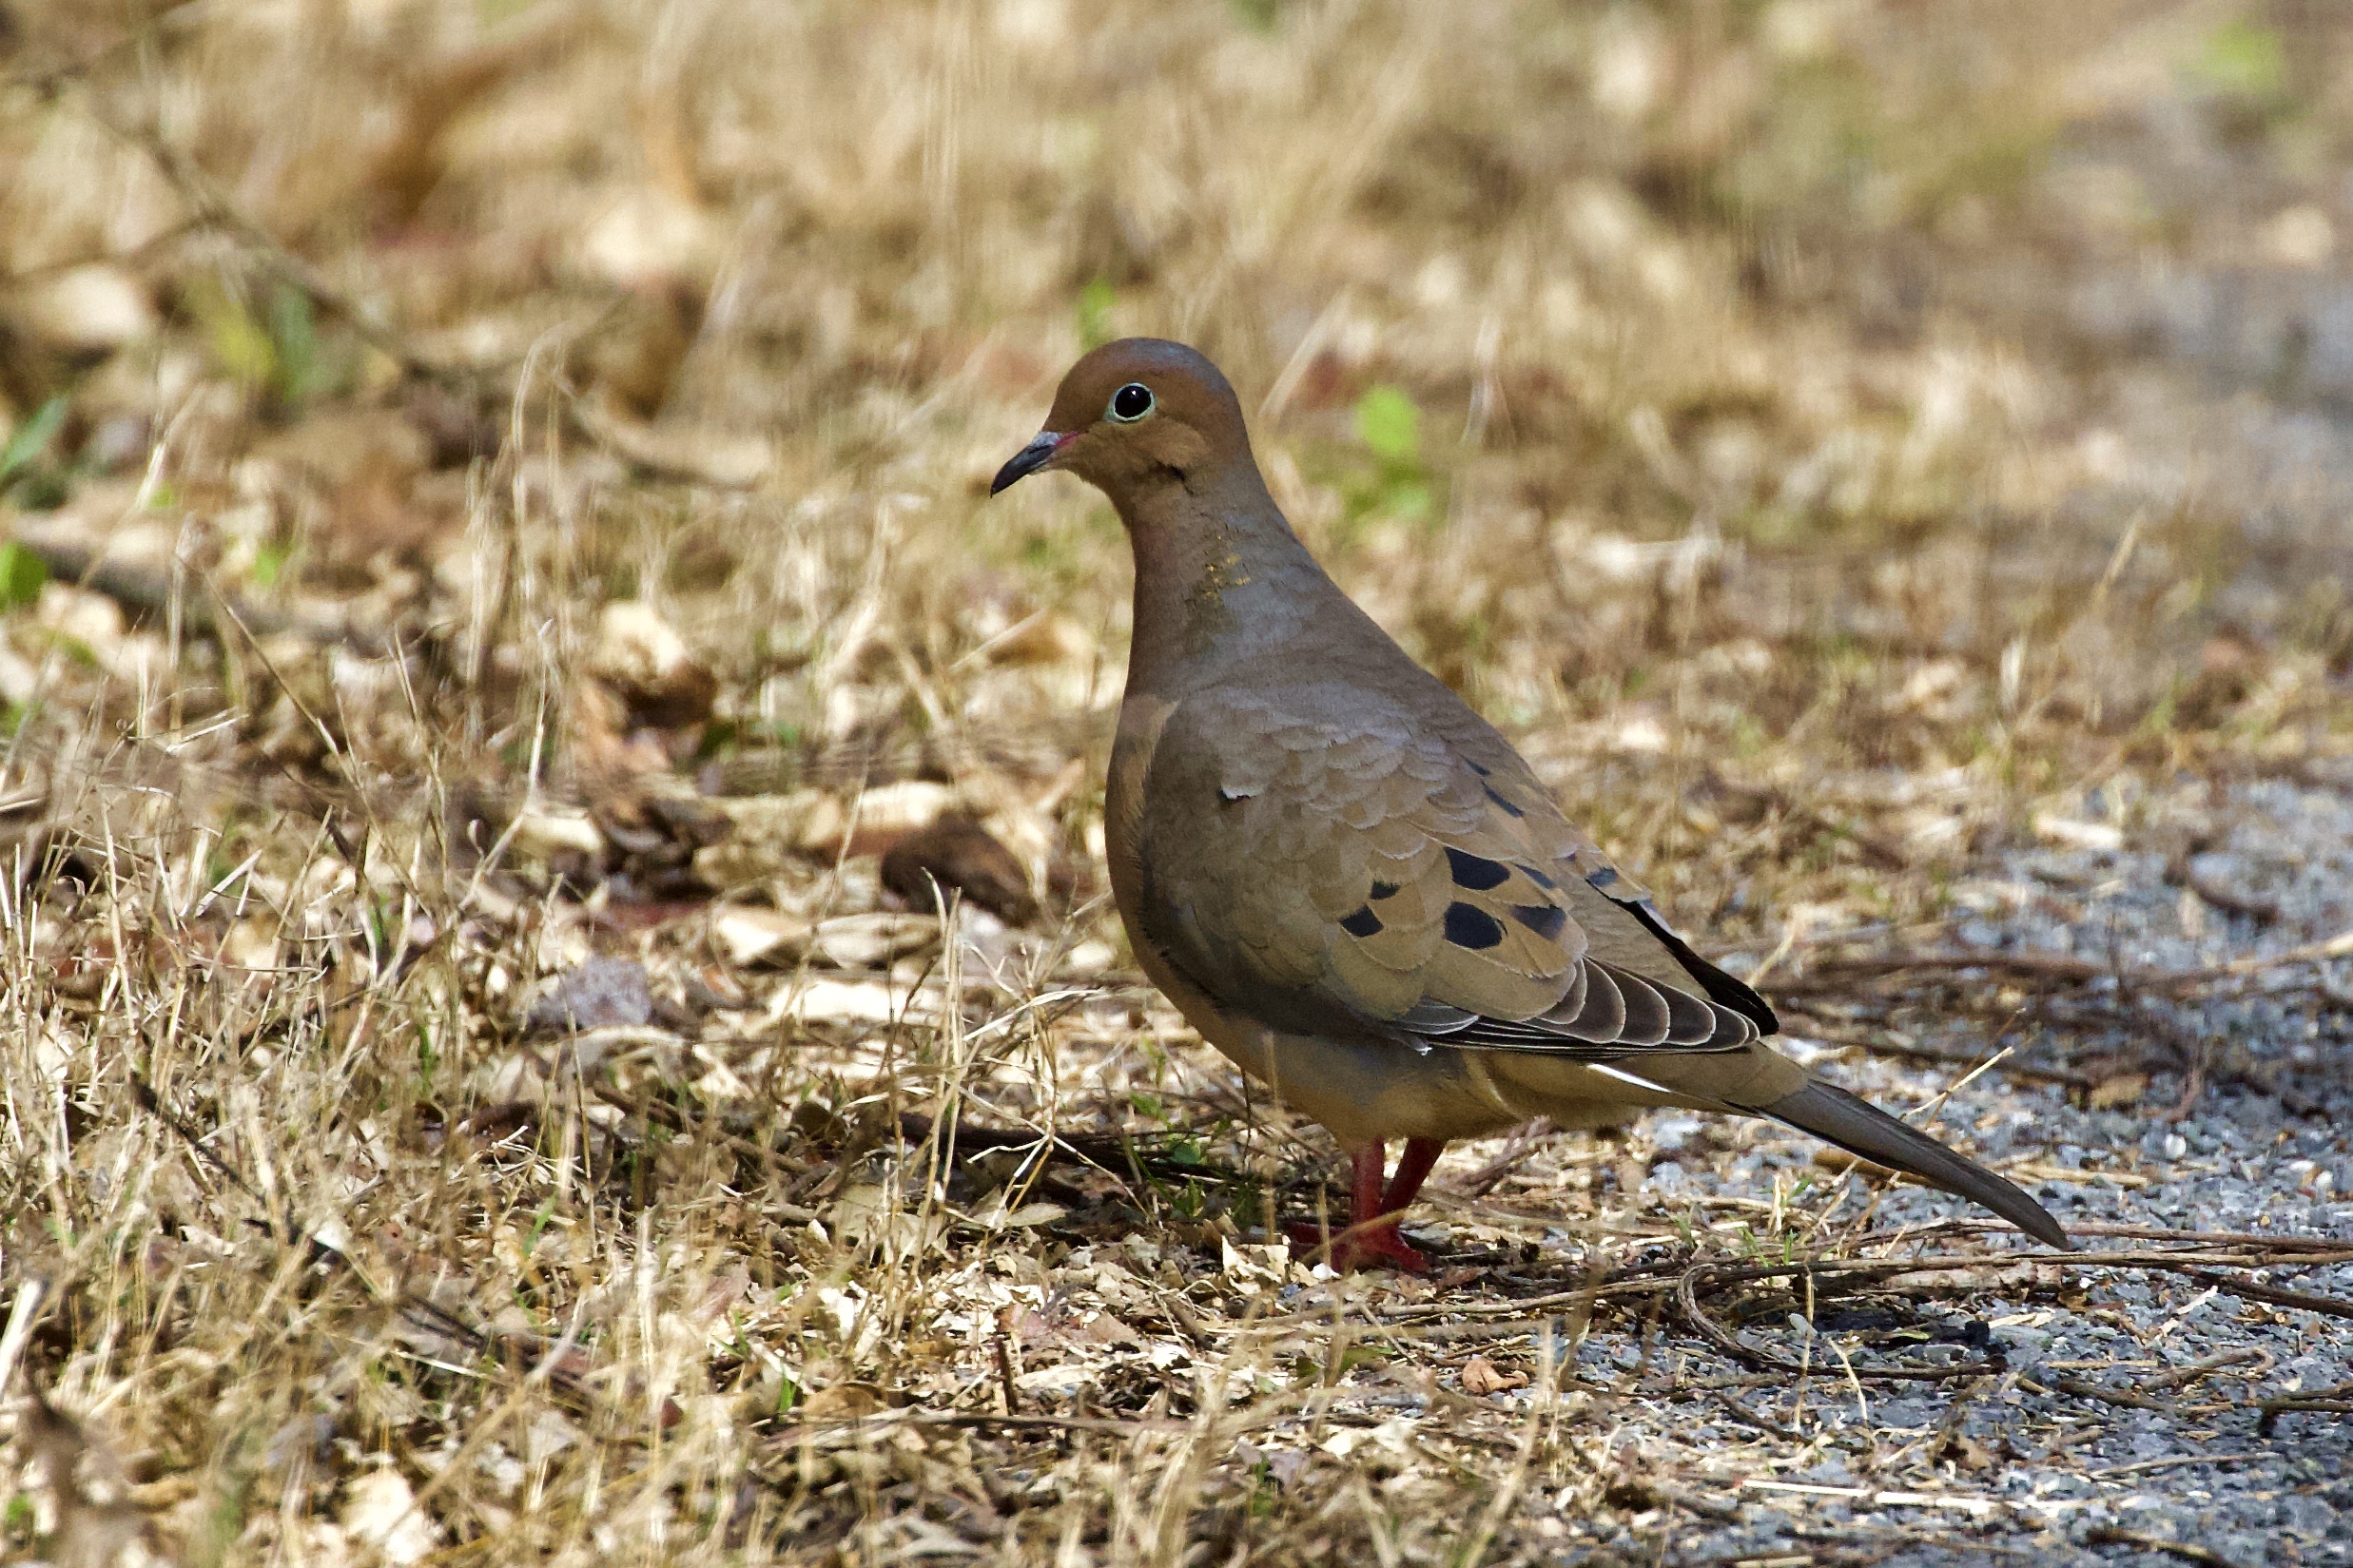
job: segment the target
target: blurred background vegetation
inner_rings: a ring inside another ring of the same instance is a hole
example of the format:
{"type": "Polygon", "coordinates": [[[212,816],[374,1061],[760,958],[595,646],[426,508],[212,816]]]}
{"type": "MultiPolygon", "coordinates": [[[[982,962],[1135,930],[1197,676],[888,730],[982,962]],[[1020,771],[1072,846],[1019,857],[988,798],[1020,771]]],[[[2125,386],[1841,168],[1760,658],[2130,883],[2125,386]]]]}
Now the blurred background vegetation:
{"type": "MultiPolygon", "coordinates": [[[[1694,567],[1733,551],[1912,573],[1935,607],[1897,626],[1811,589],[1726,610],[1773,643],[1799,629],[1965,655],[2060,629],[2130,523],[2173,591],[2159,617],[2191,649],[2215,629],[2346,659],[2343,409],[2353,395],[2353,304],[2341,265],[2353,117],[2353,22],[2327,4],[1733,2],[1406,9],[1367,4],[807,6],[49,0],[10,10],[0,132],[0,424],[10,501],[37,512],[111,478],[205,524],[230,571],[264,592],[378,590],[386,619],[457,616],[449,558],[468,548],[466,466],[585,449],[556,584],[620,595],[772,590],[777,511],[839,520],[904,494],[903,566],[885,574],[932,619],[1056,605],[1117,638],[1118,567],[1097,503],[1066,494],[979,512],[973,483],[1088,343],[1133,331],[1195,339],[1249,389],[1278,486],[1303,530],[1429,659],[1519,720],[1611,696],[1656,662],[1574,578],[1653,575],[1640,548],[1681,539],[1694,567]],[[1977,590],[1957,592],[1954,536],[1984,545],[1977,590]]],[[[735,689],[807,653],[820,605],[725,648],[735,689]]],[[[2101,726],[2129,724],[2191,670],[2141,665],[2101,726]]],[[[805,731],[873,718],[840,705],[788,716],[805,731]]],[[[1767,736],[1794,719],[1788,699],[1754,705],[1767,736]]]]}
{"type": "MultiPolygon", "coordinates": [[[[554,535],[522,527],[554,598],[663,597],[764,725],[807,737],[874,726],[903,697],[793,687],[850,603],[880,584],[927,658],[954,655],[1045,605],[1117,643],[1119,555],[1099,502],[1053,489],[983,513],[976,480],[1030,423],[1061,365],[1105,336],[1144,331],[1196,340],[1247,388],[1278,492],[1310,539],[1417,651],[1515,726],[1609,707],[1697,642],[1775,651],[1732,670],[1752,750],[1816,708],[1841,658],[1913,654],[1895,688],[1942,656],[1998,686],[1979,746],[2026,691],[2121,735],[2220,661],[2300,652],[2341,670],[2353,645],[2343,570],[2353,308],[2343,263],[2353,118],[2353,21],[2327,4],[1880,4],[1851,0],[1598,5],[807,5],[46,0],[9,10],[0,128],[0,469],[12,505],[35,513],[126,483],[256,593],[364,595],[375,625],[489,627],[459,561],[568,454],[554,535]],[[2090,659],[2076,611],[2111,559],[2110,591],[2149,610],[2096,635],[2163,643],[2159,659],[2090,659]],[[892,512],[893,561],[865,570],[876,507],[892,512]]],[[[1908,744],[1875,722],[1846,738],[1866,756],[1908,744]]]]}

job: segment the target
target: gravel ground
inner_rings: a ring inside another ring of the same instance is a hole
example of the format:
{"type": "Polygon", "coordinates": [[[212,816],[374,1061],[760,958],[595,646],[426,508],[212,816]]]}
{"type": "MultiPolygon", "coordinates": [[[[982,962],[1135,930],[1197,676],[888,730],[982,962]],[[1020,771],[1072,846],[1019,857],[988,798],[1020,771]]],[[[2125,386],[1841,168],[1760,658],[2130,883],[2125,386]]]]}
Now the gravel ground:
{"type": "MultiPolygon", "coordinates": [[[[2069,1563],[2178,1559],[2239,1564],[2353,1562],[2353,1435],[2342,1414],[2299,1411],[2265,1420],[2258,1401],[2353,1382],[2353,1321],[2247,1299],[2186,1273],[2107,1268],[2073,1272],[2059,1292],[1989,1290],[1922,1308],[1922,1323],[1997,1345],[2002,1370],[1978,1383],[1850,1383],[1833,1365],[1807,1383],[1759,1377],[1745,1416],[1663,1399],[1624,1402],[1624,1446],[1703,1482],[1697,1499],[1568,1552],[1682,1562],[1861,1561],[1923,1565],[2032,1557],[2069,1563]],[[1802,1448],[1760,1430],[1760,1421],[1807,1434],[1802,1448]]],[[[2241,991],[2153,1002],[2110,980],[2085,987],[2076,1001],[2110,1021],[2031,1035],[2014,1061],[2060,1072],[2065,1062],[2137,1063],[2153,1040],[2185,1042],[2194,1074],[2173,1051],[2130,1102],[2086,1110],[2084,1094],[1996,1068],[1952,1095],[1939,1119],[1970,1133],[1979,1156],[2020,1176],[2092,1248],[2100,1226],[2353,1240],[2353,1013],[2344,998],[2353,960],[2261,972],[2241,991]]],[[[2156,803],[2092,799],[2056,832],[2078,845],[2020,850],[1956,891],[1984,911],[1951,933],[1959,946],[2094,958],[2134,971],[2186,971],[2288,950],[2353,928],[2353,793],[2271,780],[2156,803]],[[2134,822],[2119,848],[2087,847],[2118,813],[2134,822]],[[2185,870],[2199,885],[2269,918],[2228,912],[2184,885],[2185,870]]],[[[1694,1117],[1662,1116],[1630,1141],[1650,1158],[1649,1186],[1697,1200],[1758,1195],[1779,1171],[1811,1169],[1811,1147],[1769,1134],[1728,1162],[1690,1157],[1711,1132],[1694,1117]]],[[[1672,1332],[1663,1341],[1617,1326],[1580,1346],[1579,1371],[1634,1393],[1736,1383],[1743,1367],[1672,1332]]],[[[1818,1045],[1830,1072],[1890,1105],[1919,1104],[1954,1074],[1818,1045]]],[[[1960,1217],[1965,1207],[1943,1194],[1910,1187],[1877,1194],[1875,1229],[1960,1217]]],[[[2304,1291],[2353,1299],[2353,1263],[2270,1275],[2304,1291]]],[[[1981,1051],[1985,1032],[1973,1025],[1915,1036],[1925,1050],[1981,1051]]],[[[2135,1086],[2121,1067],[2090,1098],[2121,1101],[2135,1086]]],[[[2002,985],[1985,971],[1962,971],[1957,985],[2002,985]]],[[[1801,1334],[1774,1329],[1781,1352],[1798,1355],[1801,1334]]]]}

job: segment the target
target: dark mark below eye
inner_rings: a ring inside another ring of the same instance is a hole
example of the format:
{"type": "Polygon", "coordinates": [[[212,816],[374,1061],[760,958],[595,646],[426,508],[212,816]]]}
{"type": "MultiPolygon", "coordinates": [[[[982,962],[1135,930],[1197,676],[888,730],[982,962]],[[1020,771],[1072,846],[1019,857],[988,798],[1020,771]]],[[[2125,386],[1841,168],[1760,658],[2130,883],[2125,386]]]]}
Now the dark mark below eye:
{"type": "Polygon", "coordinates": [[[1381,900],[1394,896],[1400,889],[1398,884],[1377,880],[1371,884],[1370,897],[1371,900],[1381,900]]]}
{"type": "Polygon", "coordinates": [[[1449,846],[1444,850],[1449,864],[1451,879],[1456,885],[1474,891],[1485,891],[1498,886],[1509,879],[1509,868],[1498,861],[1449,846]]]}
{"type": "Polygon", "coordinates": [[[1555,939],[1565,926],[1567,916],[1564,909],[1551,905],[1513,905],[1509,912],[1517,921],[1546,939],[1555,939]]]}
{"type": "Polygon", "coordinates": [[[1466,903],[1456,902],[1449,904],[1444,916],[1443,928],[1447,941],[1456,946],[1476,951],[1492,948],[1503,942],[1505,932],[1502,924],[1487,912],[1466,903]]]}
{"type": "Polygon", "coordinates": [[[1360,906],[1358,910],[1341,920],[1339,923],[1343,930],[1359,939],[1370,939],[1385,929],[1384,923],[1379,917],[1367,906],[1360,906]]]}

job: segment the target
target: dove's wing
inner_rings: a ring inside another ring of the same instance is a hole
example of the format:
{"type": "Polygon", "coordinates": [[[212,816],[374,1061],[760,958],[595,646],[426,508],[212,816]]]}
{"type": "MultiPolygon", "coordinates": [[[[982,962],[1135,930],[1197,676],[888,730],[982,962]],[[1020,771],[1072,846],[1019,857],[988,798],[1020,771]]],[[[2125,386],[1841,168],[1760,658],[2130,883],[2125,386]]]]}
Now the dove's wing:
{"type": "Polygon", "coordinates": [[[1294,1032],[1338,1036],[1380,1034],[1449,1045],[1612,1060],[1644,1053],[1740,1051],[1775,1028],[1771,1010],[1743,984],[1702,961],[1662,923],[1644,897],[1571,827],[1516,754],[1468,713],[1452,734],[1362,686],[1293,682],[1274,691],[1225,687],[1184,698],[1159,732],[1145,784],[1141,817],[1142,918],[1150,939],[1218,1002],[1294,1032]]]}

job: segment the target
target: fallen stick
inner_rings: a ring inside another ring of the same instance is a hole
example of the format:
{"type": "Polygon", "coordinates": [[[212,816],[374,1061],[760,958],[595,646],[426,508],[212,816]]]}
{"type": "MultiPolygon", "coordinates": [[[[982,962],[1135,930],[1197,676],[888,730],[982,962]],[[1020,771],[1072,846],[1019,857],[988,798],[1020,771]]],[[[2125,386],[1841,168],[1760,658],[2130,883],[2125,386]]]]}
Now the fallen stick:
{"type": "Polygon", "coordinates": [[[1843,982],[1919,970],[1965,971],[1973,969],[2076,985],[2114,978],[2120,985],[2174,996],[2207,985],[2240,979],[2279,969],[2353,956],[2353,929],[2273,954],[2252,956],[2196,969],[2173,971],[2112,964],[2063,954],[1974,950],[1923,952],[1817,959],[1805,974],[1773,983],[1775,993],[1799,996],[1835,989],[1843,982]]]}

